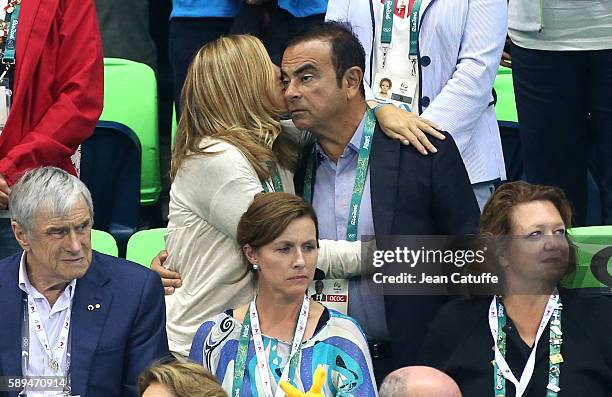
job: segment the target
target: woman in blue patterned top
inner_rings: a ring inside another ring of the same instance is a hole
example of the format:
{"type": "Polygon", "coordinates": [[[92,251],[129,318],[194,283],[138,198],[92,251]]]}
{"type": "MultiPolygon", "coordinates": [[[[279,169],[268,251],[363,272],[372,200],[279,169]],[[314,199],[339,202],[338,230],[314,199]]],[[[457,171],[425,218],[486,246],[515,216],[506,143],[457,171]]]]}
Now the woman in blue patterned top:
{"type": "Polygon", "coordinates": [[[370,355],[364,335],[356,321],[309,299],[305,292],[313,279],[317,260],[317,218],[311,206],[301,198],[287,193],[259,193],[238,224],[237,240],[242,249],[246,272],[255,272],[258,292],[251,303],[215,316],[200,326],[193,341],[190,358],[201,363],[217,376],[225,390],[232,396],[285,396],[278,386],[281,379],[286,380],[303,390],[307,390],[312,386],[314,370],[320,365],[326,369],[327,377],[323,390],[325,396],[377,396],[370,355]]]}

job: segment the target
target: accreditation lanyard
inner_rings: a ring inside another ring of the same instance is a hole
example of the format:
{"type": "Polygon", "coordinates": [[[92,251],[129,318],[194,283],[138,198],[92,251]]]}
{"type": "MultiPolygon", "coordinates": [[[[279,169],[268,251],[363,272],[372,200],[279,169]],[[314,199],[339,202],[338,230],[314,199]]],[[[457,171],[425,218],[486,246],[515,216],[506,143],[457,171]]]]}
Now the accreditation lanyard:
{"type": "Polygon", "coordinates": [[[254,298],[249,307],[249,313],[244,316],[239,344],[237,352],[232,389],[232,397],[236,397],[240,396],[244,380],[244,373],[246,369],[246,360],[248,351],[248,347],[251,334],[253,339],[257,362],[257,367],[264,389],[265,397],[281,397],[283,392],[280,387],[280,381],[293,379],[299,360],[300,347],[306,328],[308,318],[310,301],[309,297],[305,295],[295,327],[293,340],[289,357],[283,371],[275,393],[273,393],[270,377],[270,372],[264,346],[256,305],[256,298],[254,298]]]}
{"type": "MultiPolygon", "coordinates": [[[[368,171],[370,155],[372,146],[372,140],[376,124],[376,119],[373,111],[368,108],[366,115],[357,163],[356,175],[353,190],[349,211],[346,241],[356,241],[358,234],[358,222],[362,198],[368,171]]],[[[312,203],[313,195],[313,183],[315,172],[315,154],[313,150],[309,159],[306,170],[304,185],[304,199],[312,203]]]]}
{"type": "Polygon", "coordinates": [[[282,192],[284,191],[282,182],[279,171],[278,172],[278,167],[277,165],[275,171],[273,174],[271,178],[271,183],[267,181],[262,182],[262,187],[266,193],[273,191],[276,192],[282,192]],[[274,190],[270,190],[270,185],[273,189],[274,190]]]}
{"type": "Polygon", "coordinates": [[[17,31],[21,5],[21,1],[14,1],[10,1],[6,9],[7,14],[10,14],[10,20],[8,23],[8,35],[5,39],[4,51],[3,52],[2,63],[9,65],[15,64],[16,45],[17,31]]]}
{"type": "Polygon", "coordinates": [[[72,300],[70,301],[60,334],[56,347],[52,351],[37,308],[33,299],[28,295],[27,300],[25,297],[23,304],[24,309],[22,327],[22,375],[26,376],[28,371],[29,363],[30,337],[29,322],[31,317],[34,326],[35,332],[38,339],[49,359],[48,366],[55,372],[59,371],[64,352],[66,352],[66,370],[64,376],[65,377],[64,390],[64,395],[70,395],[70,380],[69,376],[71,355],[70,352],[69,333],[71,324],[71,316],[72,300]]]}
{"type": "Polygon", "coordinates": [[[550,350],[547,393],[546,397],[556,397],[559,391],[560,365],[563,361],[561,353],[562,336],[561,325],[561,314],[562,306],[557,290],[550,297],[540,324],[533,347],[525,367],[522,372],[520,380],[516,379],[505,359],[506,351],[506,333],[504,329],[507,317],[505,308],[500,298],[494,297],[491,303],[489,311],[489,323],[494,342],[495,359],[493,363],[494,397],[506,397],[505,379],[509,380],[516,386],[516,397],[522,397],[533,375],[535,364],[535,357],[538,343],[550,319],[552,318],[549,334],[549,346],[550,350]]]}
{"type": "MultiPolygon", "coordinates": [[[[386,64],[386,59],[388,51],[391,47],[393,34],[393,22],[396,0],[384,0],[383,21],[382,20],[381,38],[380,38],[382,50],[382,67],[385,68],[386,64]]],[[[420,20],[420,11],[422,0],[415,0],[410,11],[410,37],[409,58],[412,62],[413,68],[413,74],[416,74],[416,65],[418,53],[418,39],[420,20]]]]}

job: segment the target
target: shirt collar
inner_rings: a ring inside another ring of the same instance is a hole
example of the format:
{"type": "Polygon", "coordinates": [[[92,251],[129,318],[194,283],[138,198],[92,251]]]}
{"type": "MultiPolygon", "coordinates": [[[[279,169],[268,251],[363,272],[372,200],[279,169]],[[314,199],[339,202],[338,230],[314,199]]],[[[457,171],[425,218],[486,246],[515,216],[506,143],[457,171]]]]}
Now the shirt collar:
{"type": "MultiPolygon", "coordinates": [[[[367,112],[365,112],[359,124],[347,146],[342,154],[347,154],[347,150],[352,150],[357,153],[359,153],[359,151],[363,134],[363,130],[365,123],[367,112]]],[[[329,158],[324,151],[317,141],[315,146],[317,151],[319,155],[323,157],[324,159],[329,160],[329,158]]]]}
{"type": "MultiPolygon", "coordinates": [[[[30,283],[26,268],[26,253],[27,252],[23,251],[20,261],[19,270],[18,285],[20,289],[33,298],[41,298],[45,299],[44,295],[43,295],[30,283]]],[[[71,301],[73,299],[76,283],[76,279],[73,279],[68,285],[64,291],[64,295],[68,290],[69,297],[71,301]]]]}

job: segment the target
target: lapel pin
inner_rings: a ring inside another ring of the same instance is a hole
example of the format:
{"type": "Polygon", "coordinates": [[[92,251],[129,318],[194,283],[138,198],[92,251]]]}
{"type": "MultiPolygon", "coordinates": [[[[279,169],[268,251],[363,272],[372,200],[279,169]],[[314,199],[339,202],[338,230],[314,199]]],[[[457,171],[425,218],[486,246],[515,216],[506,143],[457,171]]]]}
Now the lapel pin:
{"type": "Polygon", "coordinates": [[[89,311],[93,311],[94,310],[94,306],[91,304],[90,303],[87,307],[88,312],[89,311]]]}

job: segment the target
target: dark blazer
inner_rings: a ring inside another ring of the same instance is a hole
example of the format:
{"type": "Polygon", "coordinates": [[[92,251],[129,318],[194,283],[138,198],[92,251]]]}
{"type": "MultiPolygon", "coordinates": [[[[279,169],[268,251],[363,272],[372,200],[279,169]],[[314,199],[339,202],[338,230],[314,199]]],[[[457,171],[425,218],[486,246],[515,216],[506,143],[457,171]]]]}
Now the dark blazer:
{"type": "MultiPolygon", "coordinates": [[[[165,328],[165,305],[163,288],[159,276],[148,269],[125,260],[101,254],[94,251],[91,265],[85,276],[77,281],[73,300],[71,326],[71,374],[72,394],[90,397],[137,396],[136,378],[150,363],[169,353],[165,328]],[[100,304],[100,309],[88,310],[88,305],[100,304]]],[[[21,253],[0,261],[0,311],[2,318],[0,345],[0,376],[21,376],[21,328],[23,312],[23,292],[18,286],[18,272],[21,253]]],[[[13,392],[4,394],[0,392],[0,396],[18,396],[13,392]]]]}
{"type": "MultiPolygon", "coordinates": [[[[491,297],[455,300],[442,308],[432,324],[421,354],[421,363],[444,371],[458,383],[464,397],[489,397],[493,395],[493,369],[491,362],[494,358],[493,341],[488,322],[488,313],[491,297]]],[[[561,319],[563,336],[562,353],[564,361],[561,365],[559,397],[610,397],[612,393],[612,301],[606,298],[561,294],[563,306],[561,319]]],[[[526,391],[525,397],[537,397],[546,396],[546,387],[548,383],[549,355],[549,345],[548,341],[549,327],[547,327],[537,346],[534,373],[526,391]]],[[[507,360],[514,374],[519,378],[527,360],[530,350],[520,337],[509,317],[506,327],[507,335],[507,360]]],[[[507,397],[515,397],[515,386],[506,380],[507,397]]]]}
{"type": "MultiPolygon", "coordinates": [[[[445,141],[434,141],[439,153],[424,156],[416,150],[386,136],[377,124],[374,135],[370,163],[370,182],[373,220],[378,248],[381,249],[381,237],[392,235],[468,235],[477,233],[480,213],[468,176],[453,138],[447,132],[445,141]]],[[[446,299],[441,297],[385,295],[386,319],[390,334],[394,366],[400,367],[414,364],[426,331],[426,325],[446,299]]],[[[305,162],[298,167],[294,180],[297,194],[302,194],[305,169],[305,162]]],[[[304,153],[310,153],[313,149],[306,147],[304,153]]]]}

